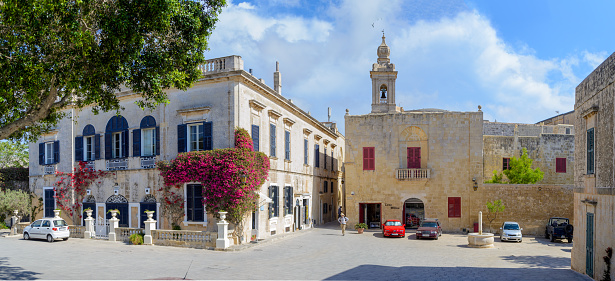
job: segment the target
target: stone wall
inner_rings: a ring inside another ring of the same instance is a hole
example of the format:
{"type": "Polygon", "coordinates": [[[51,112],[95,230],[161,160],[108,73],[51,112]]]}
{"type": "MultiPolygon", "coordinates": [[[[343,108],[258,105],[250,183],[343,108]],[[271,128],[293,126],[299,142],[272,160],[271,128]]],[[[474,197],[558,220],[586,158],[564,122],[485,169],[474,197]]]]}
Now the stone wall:
{"type": "Polygon", "coordinates": [[[472,193],[471,200],[472,217],[474,222],[478,222],[478,212],[483,211],[483,217],[484,229],[489,229],[488,210],[485,203],[501,199],[505,207],[505,212],[498,214],[497,218],[491,224],[495,233],[499,233],[499,228],[504,221],[517,221],[523,229],[523,235],[544,236],[545,227],[550,217],[566,217],[570,219],[572,224],[576,227],[573,216],[573,185],[558,185],[536,184],[521,185],[503,184],[482,184],[476,192],[472,193]]]}

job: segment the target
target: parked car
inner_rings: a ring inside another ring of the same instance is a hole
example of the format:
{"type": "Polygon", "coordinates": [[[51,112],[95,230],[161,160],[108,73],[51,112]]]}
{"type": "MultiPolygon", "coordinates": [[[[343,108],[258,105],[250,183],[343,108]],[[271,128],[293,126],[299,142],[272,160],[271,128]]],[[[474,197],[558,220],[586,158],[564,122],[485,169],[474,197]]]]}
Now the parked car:
{"type": "Polygon", "coordinates": [[[392,237],[390,236],[399,237],[405,237],[405,225],[402,224],[401,221],[397,220],[387,220],[383,225],[382,223],[383,232],[383,236],[386,237],[392,237]]]}
{"type": "Polygon", "coordinates": [[[424,220],[423,220],[419,228],[417,229],[416,234],[416,239],[423,238],[434,238],[437,240],[442,234],[442,229],[440,223],[437,219],[426,219],[424,220]]]}
{"type": "Polygon", "coordinates": [[[511,241],[522,242],[522,229],[517,222],[504,222],[500,228],[500,240],[503,241],[511,241]]]}
{"type": "Polygon", "coordinates": [[[572,243],[573,239],[573,232],[574,228],[569,222],[568,218],[557,217],[553,217],[549,219],[549,220],[546,226],[545,233],[545,237],[551,240],[551,242],[555,242],[556,239],[567,239],[568,243],[572,243]]]}
{"type": "Polygon", "coordinates": [[[61,239],[68,240],[69,236],[70,236],[69,227],[66,222],[62,219],[56,218],[43,218],[45,219],[40,219],[25,227],[23,233],[23,238],[28,241],[30,238],[37,239],[45,239],[50,242],[61,239]]]}

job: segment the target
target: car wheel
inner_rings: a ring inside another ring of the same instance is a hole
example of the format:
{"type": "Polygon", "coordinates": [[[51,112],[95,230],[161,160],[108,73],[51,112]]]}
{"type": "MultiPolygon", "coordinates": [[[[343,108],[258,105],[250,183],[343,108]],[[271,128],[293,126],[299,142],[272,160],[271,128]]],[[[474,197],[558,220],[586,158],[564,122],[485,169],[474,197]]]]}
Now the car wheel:
{"type": "Polygon", "coordinates": [[[573,239],[574,238],[568,238],[568,243],[572,243],[573,239]]]}
{"type": "Polygon", "coordinates": [[[550,235],[550,242],[555,242],[555,237],[552,235],[550,235]]]}
{"type": "Polygon", "coordinates": [[[29,240],[30,238],[29,234],[28,234],[26,231],[23,235],[24,240],[29,240]]]}
{"type": "Polygon", "coordinates": [[[54,240],[52,236],[51,235],[47,235],[47,242],[52,243],[54,240]]]}
{"type": "Polygon", "coordinates": [[[517,242],[521,243],[523,241],[521,239],[517,242]]]}
{"type": "Polygon", "coordinates": [[[547,231],[545,231],[545,238],[548,239],[549,239],[549,235],[547,231]]]}
{"type": "Polygon", "coordinates": [[[420,238],[417,236],[415,236],[416,240],[418,240],[420,238]]]}
{"type": "Polygon", "coordinates": [[[63,241],[66,241],[70,238],[68,237],[63,239],[65,240],[63,241]]]}
{"type": "Polygon", "coordinates": [[[435,240],[438,240],[439,238],[439,236],[437,236],[436,235],[435,240]]]}

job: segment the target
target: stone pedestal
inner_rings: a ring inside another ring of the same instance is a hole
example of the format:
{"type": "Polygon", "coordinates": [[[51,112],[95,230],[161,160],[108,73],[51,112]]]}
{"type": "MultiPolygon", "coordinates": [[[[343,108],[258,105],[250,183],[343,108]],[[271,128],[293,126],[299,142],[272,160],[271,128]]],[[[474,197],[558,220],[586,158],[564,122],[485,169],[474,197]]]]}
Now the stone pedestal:
{"type": "Polygon", "coordinates": [[[12,216],[11,219],[11,224],[10,235],[17,235],[17,228],[19,221],[19,217],[17,216],[12,216]]]}
{"type": "Polygon", "coordinates": [[[145,226],[144,244],[147,245],[153,245],[153,243],[152,230],[156,230],[156,223],[157,221],[150,218],[144,222],[145,226]]]}
{"type": "Polygon", "coordinates": [[[494,246],[494,234],[492,233],[481,233],[483,234],[475,233],[469,233],[468,236],[468,245],[469,247],[478,248],[493,248],[494,246]]]}
{"type": "Polygon", "coordinates": [[[94,224],[94,220],[96,220],[90,216],[87,216],[89,217],[85,219],[85,227],[84,238],[89,239],[95,236],[94,224]]]}
{"type": "Polygon", "coordinates": [[[116,240],[116,236],[115,229],[118,227],[119,223],[119,219],[114,217],[110,219],[109,220],[109,235],[108,233],[109,241],[115,242],[116,240]]]}
{"type": "Polygon", "coordinates": [[[216,249],[225,249],[229,247],[230,245],[230,241],[228,238],[228,227],[229,223],[225,221],[225,219],[227,212],[219,212],[221,220],[217,223],[218,229],[218,238],[216,241],[216,249]]]}

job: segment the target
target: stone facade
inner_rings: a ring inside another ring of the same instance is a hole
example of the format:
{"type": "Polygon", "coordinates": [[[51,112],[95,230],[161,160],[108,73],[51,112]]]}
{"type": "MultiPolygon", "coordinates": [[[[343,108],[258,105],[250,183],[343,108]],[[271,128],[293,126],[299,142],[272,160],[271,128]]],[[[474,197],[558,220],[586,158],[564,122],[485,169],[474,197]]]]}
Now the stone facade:
{"type": "MultiPolygon", "coordinates": [[[[574,233],[575,241],[572,251],[572,259],[571,266],[573,270],[586,274],[595,279],[600,279],[606,269],[606,265],[602,258],[607,247],[615,247],[615,190],[614,162],[615,158],[614,138],[615,130],[614,112],[615,80],[615,53],[608,58],[576,87],[575,106],[576,117],[575,122],[576,133],[575,144],[575,188],[574,201],[575,229],[574,233]]],[[[611,270],[611,279],[615,279],[615,270],[611,270]]]]}
{"type": "MultiPolygon", "coordinates": [[[[259,209],[247,219],[245,237],[254,239],[310,227],[336,219],[334,209],[342,203],[342,172],[344,137],[333,124],[324,124],[315,119],[251,74],[243,70],[243,61],[239,55],[209,60],[202,68],[203,77],[186,91],[172,89],[167,91],[170,102],[150,111],[140,109],[134,103],[140,96],[130,91],[118,92],[120,103],[125,109],[118,113],[126,120],[127,127],[121,127],[121,120],[112,112],[95,115],[88,109],[81,110],[67,109],[76,122],[64,118],[57,127],[30,146],[30,187],[38,196],[45,197],[45,189],[51,188],[57,180],[54,171],[70,172],[86,154],[95,159],[87,162],[99,170],[114,170],[113,174],[92,185],[88,200],[95,203],[97,216],[104,216],[111,200],[127,201],[129,212],[123,223],[130,227],[140,227],[143,202],[156,202],[157,229],[171,229],[167,218],[158,216],[161,210],[159,189],[163,184],[158,170],[151,164],[157,161],[174,159],[182,151],[190,151],[193,143],[198,150],[234,147],[234,131],[236,127],[245,128],[259,144],[258,150],[270,156],[270,171],[267,181],[260,187],[261,200],[259,209]],[[269,199],[277,193],[278,216],[269,217],[269,199]],[[289,212],[284,212],[286,186],[292,191],[289,212]],[[191,133],[193,129],[207,140],[192,141],[191,133]],[[91,155],[87,153],[86,138],[94,137],[91,155]],[[151,135],[156,140],[146,143],[146,131],[155,128],[151,135]],[[122,145],[114,146],[118,132],[125,134],[117,139],[122,145]],[[57,159],[52,156],[48,162],[49,150],[56,152],[57,159]],[[286,135],[290,149],[286,149],[286,135]],[[110,159],[116,153],[121,156],[110,159]],[[54,149],[55,141],[60,144],[54,149]]],[[[201,221],[190,221],[186,215],[180,228],[187,230],[215,230],[216,219],[210,213],[201,221]]],[[[276,70],[276,84],[281,82],[281,74],[276,70]]],[[[188,188],[186,184],[182,189],[186,198],[188,188]]]]}

